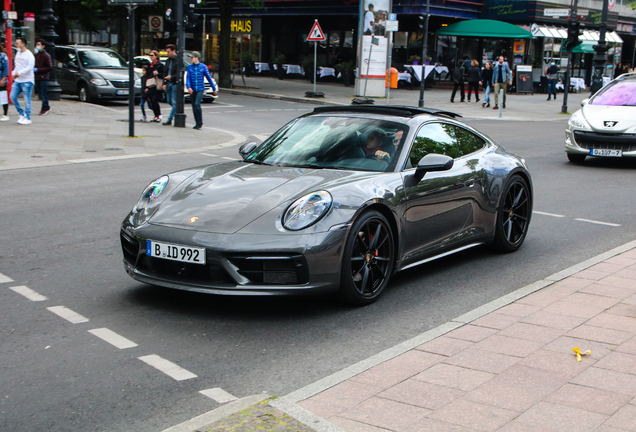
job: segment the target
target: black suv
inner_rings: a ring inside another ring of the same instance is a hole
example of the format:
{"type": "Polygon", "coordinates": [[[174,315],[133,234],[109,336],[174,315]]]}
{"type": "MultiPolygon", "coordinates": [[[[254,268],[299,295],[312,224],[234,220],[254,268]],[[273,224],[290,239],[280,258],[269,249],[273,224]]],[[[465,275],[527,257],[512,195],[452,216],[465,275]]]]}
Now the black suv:
{"type": "MultiPolygon", "coordinates": [[[[56,54],[55,67],[57,75],[57,80],[62,90],[62,93],[78,95],[81,102],[92,102],[102,100],[129,100],[129,71],[127,62],[116,52],[107,48],[81,45],[56,47],[56,54]]],[[[141,84],[136,73],[134,97],[140,98],[141,84]]]]}

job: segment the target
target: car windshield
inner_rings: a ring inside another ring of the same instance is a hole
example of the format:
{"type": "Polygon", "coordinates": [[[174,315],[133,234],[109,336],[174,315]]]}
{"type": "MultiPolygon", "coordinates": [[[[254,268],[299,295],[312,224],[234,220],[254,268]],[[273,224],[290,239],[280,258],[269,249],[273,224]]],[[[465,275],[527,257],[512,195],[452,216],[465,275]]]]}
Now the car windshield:
{"type": "Polygon", "coordinates": [[[594,96],[590,102],[591,105],[618,106],[636,106],[636,80],[621,80],[612,82],[602,89],[598,94],[594,96]]]}
{"type": "Polygon", "coordinates": [[[245,161],[270,165],[372,171],[380,172],[391,171],[395,165],[408,129],[405,125],[397,123],[380,120],[339,116],[312,116],[295,120],[276,132],[247,157],[245,161]]]}
{"type": "Polygon", "coordinates": [[[85,51],[80,51],[79,54],[80,60],[84,68],[127,68],[127,63],[120,55],[113,51],[87,50],[85,51]]]}

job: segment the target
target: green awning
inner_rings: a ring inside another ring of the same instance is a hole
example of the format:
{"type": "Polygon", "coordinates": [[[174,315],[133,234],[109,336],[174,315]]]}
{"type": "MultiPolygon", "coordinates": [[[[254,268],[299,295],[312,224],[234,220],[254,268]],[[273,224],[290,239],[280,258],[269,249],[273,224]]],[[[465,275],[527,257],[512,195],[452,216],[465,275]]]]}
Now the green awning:
{"type": "Polygon", "coordinates": [[[520,39],[525,38],[529,39],[533,38],[532,33],[518,26],[502,21],[482,19],[473,19],[455,23],[437,30],[436,35],[463,36],[490,38],[509,38],[520,39]]]}
{"type": "MultiPolygon", "coordinates": [[[[581,41],[581,43],[573,48],[572,53],[593,54],[595,53],[593,46],[599,43],[596,41],[581,41]]],[[[565,53],[567,51],[566,42],[564,39],[561,50],[565,53]]]]}

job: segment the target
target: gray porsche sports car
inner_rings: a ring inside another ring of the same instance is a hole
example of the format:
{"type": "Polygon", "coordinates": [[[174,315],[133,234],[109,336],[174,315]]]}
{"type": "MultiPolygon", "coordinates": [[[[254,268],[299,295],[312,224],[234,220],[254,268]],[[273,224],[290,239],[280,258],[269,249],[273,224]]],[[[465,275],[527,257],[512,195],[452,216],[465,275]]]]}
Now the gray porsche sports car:
{"type": "Polygon", "coordinates": [[[425,108],[366,106],[321,107],[286,124],[261,144],[247,143],[240,148],[241,160],[199,167],[164,175],[149,184],[137,203],[121,225],[121,241],[126,272],[134,279],[159,286],[217,294],[263,295],[338,292],[347,302],[361,306],[376,301],[395,272],[479,245],[491,244],[505,253],[517,250],[525,240],[531,217],[533,196],[531,177],[524,161],[474,129],[456,120],[457,114],[425,108]]]}

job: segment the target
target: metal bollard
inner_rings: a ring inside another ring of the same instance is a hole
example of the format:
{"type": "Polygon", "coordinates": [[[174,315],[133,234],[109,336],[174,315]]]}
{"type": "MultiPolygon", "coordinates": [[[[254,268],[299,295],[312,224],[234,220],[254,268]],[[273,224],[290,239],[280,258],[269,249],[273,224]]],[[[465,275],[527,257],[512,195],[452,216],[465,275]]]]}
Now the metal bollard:
{"type": "Polygon", "coordinates": [[[503,104],[505,92],[503,88],[500,88],[499,93],[499,98],[500,102],[499,107],[499,117],[502,118],[503,110],[503,104]]]}

